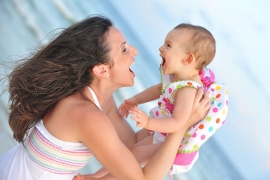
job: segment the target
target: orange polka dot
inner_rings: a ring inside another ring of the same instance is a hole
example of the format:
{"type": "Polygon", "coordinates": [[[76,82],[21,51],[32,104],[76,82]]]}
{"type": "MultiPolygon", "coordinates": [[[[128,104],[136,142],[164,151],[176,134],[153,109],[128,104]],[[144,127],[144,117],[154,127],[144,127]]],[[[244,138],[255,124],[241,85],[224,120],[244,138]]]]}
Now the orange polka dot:
{"type": "Polygon", "coordinates": [[[216,123],[219,123],[220,122],[220,118],[217,118],[216,121],[216,123]]]}
{"type": "Polygon", "coordinates": [[[218,98],[222,95],[219,94],[215,96],[217,97],[215,98],[218,98]]]}
{"type": "Polygon", "coordinates": [[[188,85],[191,86],[192,86],[192,83],[191,82],[187,82],[188,85]]]}
{"type": "Polygon", "coordinates": [[[202,123],[199,127],[199,129],[203,129],[204,127],[204,125],[202,123]]]}

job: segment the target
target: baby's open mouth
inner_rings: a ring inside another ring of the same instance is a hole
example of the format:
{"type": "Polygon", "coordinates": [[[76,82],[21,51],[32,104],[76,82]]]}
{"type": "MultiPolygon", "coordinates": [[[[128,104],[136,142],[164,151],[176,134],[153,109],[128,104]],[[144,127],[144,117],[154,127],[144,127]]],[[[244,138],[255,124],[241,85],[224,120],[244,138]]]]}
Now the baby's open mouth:
{"type": "Polygon", "coordinates": [[[165,62],[166,62],[164,58],[162,56],[162,64],[160,65],[164,66],[165,62]]]}

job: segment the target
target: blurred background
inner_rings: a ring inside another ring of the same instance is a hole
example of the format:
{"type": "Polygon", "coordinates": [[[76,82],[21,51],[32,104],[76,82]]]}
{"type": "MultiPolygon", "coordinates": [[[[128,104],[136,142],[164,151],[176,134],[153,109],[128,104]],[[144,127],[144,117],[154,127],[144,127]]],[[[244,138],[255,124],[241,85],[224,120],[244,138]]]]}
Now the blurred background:
{"type": "MultiPolygon", "coordinates": [[[[125,99],[160,81],[158,67],[161,61],[158,49],[162,44],[167,33],[178,24],[183,22],[203,26],[213,33],[217,43],[217,52],[214,60],[209,67],[214,71],[218,80],[224,82],[229,90],[229,112],[224,126],[218,130],[216,134],[203,145],[200,152],[200,157],[193,167],[189,172],[177,175],[173,179],[190,180],[270,180],[270,121],[268,113],[270,109],[270,88],[269,77],[270,61],[269,57],[270,27],[269,17],[270,1],[264,0],[259,1],[229,0],[225,1],[203,0],[184,1],[174,0],[123,1],[111,0],[101,1],[92,0],[0,0],[0,62],[10,62],[28,54],[34,49],[47,43],[50,37],[49,33],[55,29],[64,28],[93,14],[100,14],[109,17],[123,33],[129,43],[137,47],[139,53],[136,57],[136,63],[132,67],[136,74],[134,87],[123,88],[114,94],[118,105],[125,99]]],[[[8,92],[3,92],[0,98],[0,155],[16,145],[9,127],[7,115],[8,109],[8,92]]],[[[93,173],[101,166],[93,157],[89,164],[79,172],[84,173],[93,173]]],[[[147,113],[157,102],[154,102],[139,106],[147,113]]],[[[0,74],[8,73],[10,71],[1,65],[0,74]]],[[[7,82],[1,82],[0,91],[2,92],[7,82]]],[[[136,131],[135,123],[128,119],[127,120],[136,131]]]]}

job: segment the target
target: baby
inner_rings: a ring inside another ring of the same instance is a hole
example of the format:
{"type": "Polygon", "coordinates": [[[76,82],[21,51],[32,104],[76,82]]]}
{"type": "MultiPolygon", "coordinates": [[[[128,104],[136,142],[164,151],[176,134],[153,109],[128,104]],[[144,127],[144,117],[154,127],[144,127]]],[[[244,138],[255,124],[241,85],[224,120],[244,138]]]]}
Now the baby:
{"type": "Polygon", "coordinates": [[[210,110],[206,117],[197,124],[189,129],[184,138],[175,159],[170,175],[183,172],[189,171],[199,156],[199,147],[208,139],[224,124],[228,109],[228,91],[224,85],[215,81],[215,77],[212,71],[206,68],[212,61],[215,55],[215,40],[211,33],[203,27],[189,24],[179,24],[167,34],[164,43],[159,49],[162,60],[160,67],[161,83],[154,85],[130,98],[124,101],[119,108],[121,115],[127,117],[129,113],[132,114],[131,119],[136,121],[138,127],[142,127],[148,129],[150,133],[148,137],[138,144],[133,151],[136,152],[137,160],[142,162],[149,158],[146,154],[153,154],[157,149],[154,144],[161,143],[165,140],[167,133],[171,133],[179,130],[188,119],[191,112],[195,96],[197,90],[201,88],[210,92],[211,104],[210,110]],[[144,103],[158,99],[159,97],[158,105],[150,110],[150,117],[136,106],[144,103]]]}

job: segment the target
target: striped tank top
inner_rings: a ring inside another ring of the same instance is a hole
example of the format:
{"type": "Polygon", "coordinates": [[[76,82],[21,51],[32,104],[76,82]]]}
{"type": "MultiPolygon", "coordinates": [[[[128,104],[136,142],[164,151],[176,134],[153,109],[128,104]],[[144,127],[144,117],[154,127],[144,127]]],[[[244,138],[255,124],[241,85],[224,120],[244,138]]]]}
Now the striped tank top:
{"type": "Polygon", "coordinates": [[[25,142],[25,146],[28,154],[31,159],[39,166],[46,171],[57,174],[74,174],[78,170],[85,166],[88,162],[92,154],[89,150],[85,145],[81,143],[65,142],[57,139],[48,132],[44,126],[42,119],[31,131],[29,136],[25,142]]]}

